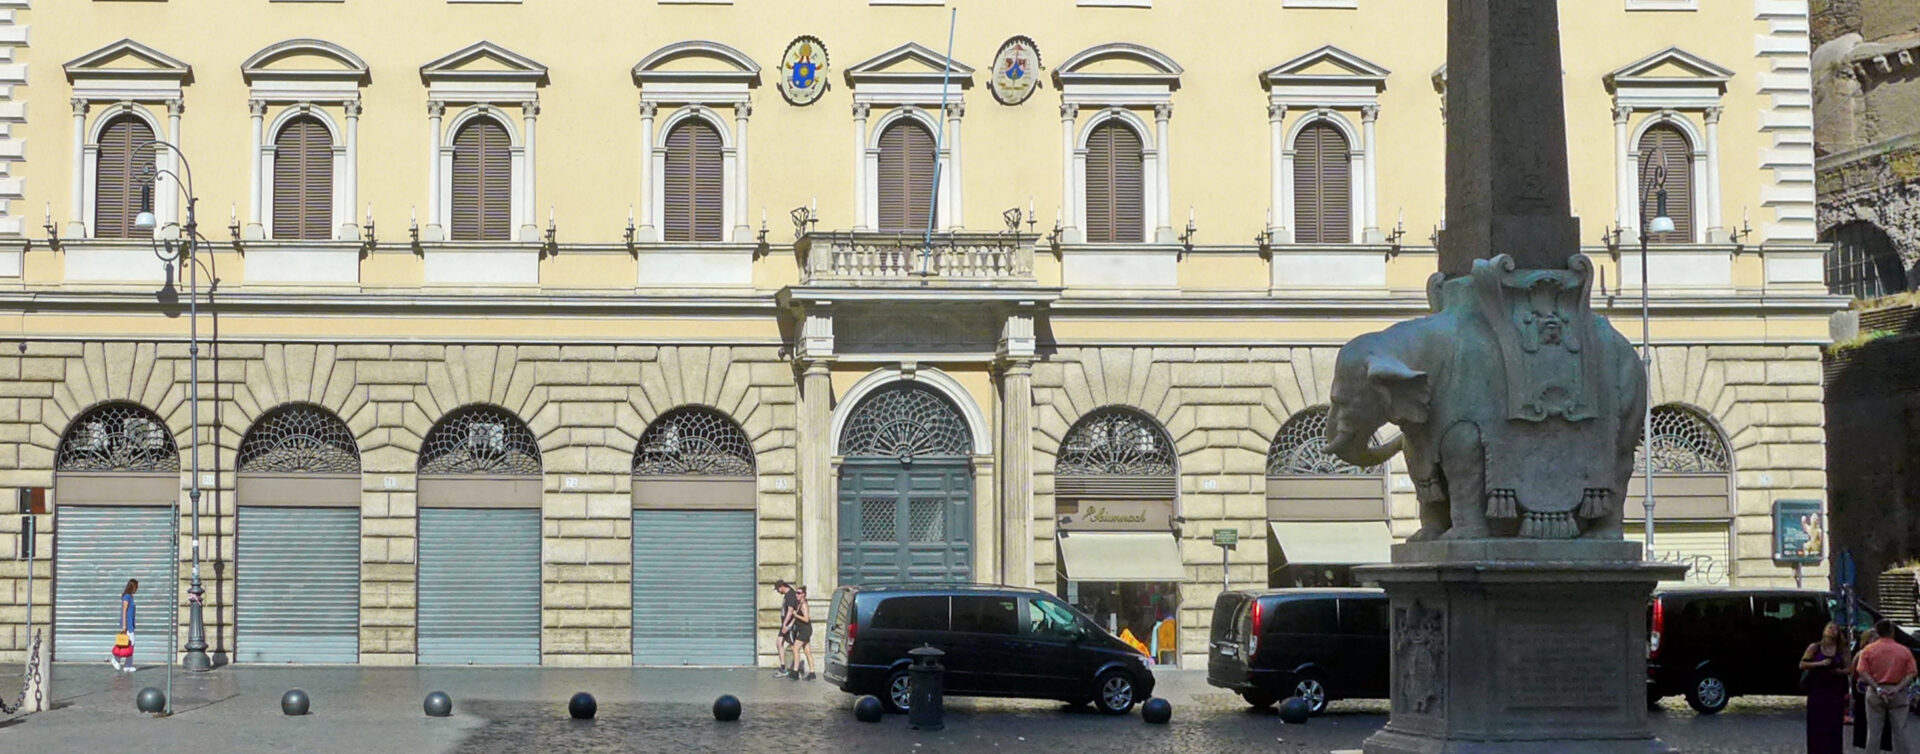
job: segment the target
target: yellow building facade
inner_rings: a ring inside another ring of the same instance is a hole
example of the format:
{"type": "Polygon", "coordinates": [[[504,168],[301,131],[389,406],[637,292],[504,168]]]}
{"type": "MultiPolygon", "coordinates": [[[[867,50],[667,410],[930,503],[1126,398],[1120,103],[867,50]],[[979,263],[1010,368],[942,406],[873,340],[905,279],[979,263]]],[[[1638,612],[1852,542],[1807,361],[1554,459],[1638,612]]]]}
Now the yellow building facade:
{"type": "MultiPolygon", "coordinates": [[[[1223,588],[1337,584],[1419,526],[1404,462],[1360,470],[1326,456],[1320,429],[1336,349],[1349,338],[1425,312],[1443,206],[1445,5],[1424,0],[1052,0],[1018,3],[833,0],[812,3],[515,0],[3,0],[0,235],[0,443],[0,484],[50,490],[38,527],[32,614],[64,661],[105,655],[123,582],[145,573],[143,652],[159,652],[172,579],[185,622],[187,566],[174,570],[167,505],[201,494],[198,546],[210,651],[232,662],[770,664],[782,579],[809,585],[819,620],[836,584],[936,578],[1054,589],[1114,629],[1130,630],[1167,662],[1202,663],[1214,596],[1223,588]],[[190,211],[205,242],[192,270],[155,255],[177,247],[190,211]],[[190,389],[200,382],[197,478],[190,389]]],[[[1676,229],[1649,239],[1658,551],[1704,584],[1791,585],[1796,571],[1773,558],[1773,501],[1825,498],[1819,347],[1842,300],[1827,294],[1815,231],[1806,2],[1600,0],[1563,7],[1573,200],[1602,282],[1594,304],[1638,335],[1640,196],[1658,173],[1676,229]]],[[[0,656],[24,654],[27,563],[0,561],[0,656]]]]}

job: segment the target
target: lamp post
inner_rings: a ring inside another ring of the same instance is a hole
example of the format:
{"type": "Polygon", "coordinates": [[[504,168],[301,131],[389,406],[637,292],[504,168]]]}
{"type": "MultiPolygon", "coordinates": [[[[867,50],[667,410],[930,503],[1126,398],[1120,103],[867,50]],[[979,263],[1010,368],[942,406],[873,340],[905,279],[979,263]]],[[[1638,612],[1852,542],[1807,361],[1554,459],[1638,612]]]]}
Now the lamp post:
{"type": "Polygon", "coordinates": [[[176,145],[157,139],[141,145],[135,149],[171,150],[179,164],[185,169],[185,179],[170,169],[154,170],[143,187],[141,210],[134,221],[134,228],[152,231],[158,226],[152,208],[152,190],[161,175],[167,175],[186,188],[187,214],[180,241],[155,239],[154,252],[167,265],[179,263],[187,274],[189,283],[190,342],[189,346],[191,474],[190,490],[191,520],[191,580],[188,592],[190,625],[183,666],[190,672],[210,671],[212,665],[208,655],[202,604],[205,591],[200,578],[200,524],[199,519],[201,495],[200,459],[200,427],[197,319],[197,271],[195,251],[206,240],[198,234],[196,215],[197,197],[193,189],[190,166],[176,145]]]}
{"type": "Polygon", "coordinates": [[[1649,238],[1650,233],[1669,233],[1675,231],[1675,224],[1667,213],[1666,171],[1663,150],[1655,150],[1648,164],[1641,165],[1641,187],[1638,211],[1641,283],[1640,288],[1642,327],[1641,357],[1646,378],[1642,445],[1643,467],[1643,537],[1645,558],[1650,561],[1655,558],[1654,527],[1653,463],[1651,442],[1652,392],[1648,260],[1649,238]],[[1655,199],[1655,215],[1650,221],[1647,216],[1647,199],[1655,199]],[[1652,182],[1646,180],[1650,165],[1652,169],[1652,182]]]}

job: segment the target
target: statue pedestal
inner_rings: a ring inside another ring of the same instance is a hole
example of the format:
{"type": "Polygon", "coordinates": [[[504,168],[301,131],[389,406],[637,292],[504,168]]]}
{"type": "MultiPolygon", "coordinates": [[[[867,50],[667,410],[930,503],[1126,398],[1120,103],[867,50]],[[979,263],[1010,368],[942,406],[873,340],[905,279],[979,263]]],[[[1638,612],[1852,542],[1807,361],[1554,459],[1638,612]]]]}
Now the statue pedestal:
{"type": "Polygon", "coordinates": [[[1681,578],[1685,567],[1643,563],[1638,543],[1619,541],[1501,539],[1410,543],[1393,547],[1391,564],[1356,569],[1357,578],[1380,583],[1390,597],[1392,628],[1392,712],[1388,724],[1364,743],[1364,754],[1667,754],[1674,751],[1653,736],[1648,726],[1645,685],[1648,599],[1657,581],[1681,578]]]}

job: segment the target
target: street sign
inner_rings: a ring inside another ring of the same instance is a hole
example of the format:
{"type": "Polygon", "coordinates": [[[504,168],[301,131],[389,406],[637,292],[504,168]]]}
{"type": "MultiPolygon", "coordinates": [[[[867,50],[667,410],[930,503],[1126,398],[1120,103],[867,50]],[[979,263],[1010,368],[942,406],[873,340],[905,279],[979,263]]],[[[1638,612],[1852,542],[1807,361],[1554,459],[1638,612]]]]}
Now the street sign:
{"type": "Polygon", "coordinates": [[[1217,546],[1231,548],[1237,546],[1238,536],[1238,530],[1235,528],[1218,528],[1213,531],[1213,543],[1217,546]]]}

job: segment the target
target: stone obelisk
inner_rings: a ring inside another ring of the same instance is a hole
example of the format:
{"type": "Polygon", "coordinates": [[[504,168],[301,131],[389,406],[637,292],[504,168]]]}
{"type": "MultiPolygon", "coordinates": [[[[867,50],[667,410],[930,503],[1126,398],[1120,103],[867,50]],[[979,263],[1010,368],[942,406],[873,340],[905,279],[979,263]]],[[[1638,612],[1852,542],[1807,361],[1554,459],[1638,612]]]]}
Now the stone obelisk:
{"type": "Polygon", "coordinates": [[[1579,224],[1571,214],[1557,0],[1449,0],[1446,185],[1447,227],[1440,241],[1439,269],[1428,284],[1434,314],[1357,337],[1342,348],[1334,369],[1327,448],[1350,462],[1376,464],[1397,450],[1404,452],[1421,510],[1421,531],[1392,550],[1392,564],[1356,568],[1357,578],[1384,586],[1392,606],[1392,714],[1386,726],[1365,742],[1365,754],[1665,754],[1671,751],[1649,732],[1646,707],[1647,599],[1656,582],[1680,578],[1684,568],[1642,562],[1638,544],[1623,540],[1624,499],[1646,402],[1645,372],[1630,343],[1591,309],[1593,266],[1579,251],[1579,224]],[[1374,446],[1367,441],[1384,421],[1401,427],[1398,445],[1374,446]]]}

